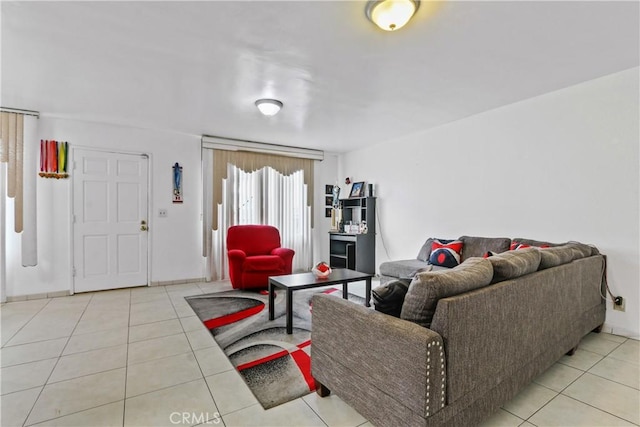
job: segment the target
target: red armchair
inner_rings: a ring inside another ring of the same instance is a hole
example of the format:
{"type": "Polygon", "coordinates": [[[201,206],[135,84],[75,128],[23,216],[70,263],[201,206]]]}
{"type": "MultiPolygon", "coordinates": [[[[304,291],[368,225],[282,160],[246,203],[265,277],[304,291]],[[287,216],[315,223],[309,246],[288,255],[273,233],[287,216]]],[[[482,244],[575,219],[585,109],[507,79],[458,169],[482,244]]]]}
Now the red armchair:
{"type": "Polygon", "coordinates": [[[280,234],[277,228],[265,225],[240,225],[229,227],[227,234],[227,244],[230,278],[233,288],[240,289],[266,289],[268,285],[268,276],[292,274],[292,261],[295,253],[292,249],[281,248],[280,234]]]}

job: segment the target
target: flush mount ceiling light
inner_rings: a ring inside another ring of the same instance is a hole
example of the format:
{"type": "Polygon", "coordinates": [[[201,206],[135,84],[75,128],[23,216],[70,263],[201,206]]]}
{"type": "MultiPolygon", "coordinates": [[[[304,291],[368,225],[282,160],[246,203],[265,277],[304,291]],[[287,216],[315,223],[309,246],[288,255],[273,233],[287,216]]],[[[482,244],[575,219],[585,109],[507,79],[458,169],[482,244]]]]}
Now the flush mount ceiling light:
{"type": "Polygon", "coordinates": [[[403,27],[412,17],[420,6],[420,0],[368,0],[365,11],[367,18],[377,25],[377,26],[386,31],[394,31],[403,27]]]}
{"type": "Polygon", "coordinates": [[[283,106],[283,102],[273,99],[260,99],[255,102],[256,106],[264,116],[272,116],[278,113],[283,106]]]}

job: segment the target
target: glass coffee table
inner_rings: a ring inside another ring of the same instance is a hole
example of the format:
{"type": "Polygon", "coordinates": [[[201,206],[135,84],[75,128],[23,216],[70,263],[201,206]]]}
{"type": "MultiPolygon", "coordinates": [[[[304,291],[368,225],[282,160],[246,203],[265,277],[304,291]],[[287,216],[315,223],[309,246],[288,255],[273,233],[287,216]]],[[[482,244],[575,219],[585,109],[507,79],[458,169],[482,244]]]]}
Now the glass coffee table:
{"type": "Polygon", "coordinates": [[[326,278],[319,279],[311,272],[269,277],[269,320],[274,320],[274,314],[275,288],[286,290],[286,334],[292,334],[293,302],[293,291],[298,290],[331,285],[342,284],[343,290],[343,298],[347,299],[348,296],[347,283],[365,280],[366,284],[365,306],[370,307],[371,281],[373,274],[359,272],[347,269],[333,269],[332,273],[326,278]]]}

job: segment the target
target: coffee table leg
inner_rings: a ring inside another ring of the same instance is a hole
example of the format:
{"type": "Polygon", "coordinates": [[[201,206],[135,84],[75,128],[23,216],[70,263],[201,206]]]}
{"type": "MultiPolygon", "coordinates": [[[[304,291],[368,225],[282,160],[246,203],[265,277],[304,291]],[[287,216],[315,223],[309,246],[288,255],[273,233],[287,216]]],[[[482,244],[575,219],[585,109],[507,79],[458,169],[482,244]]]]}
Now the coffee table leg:
{"type": "Polygon", "coordinates": [[[371,287],[371,278],[367,278],[366,281],[366,286],[365,305],[366,307],[370,307],[371,287]]]}
{"type": "Polygon", "coordinates": [[[286,303],[286,333],[288,334],[292,334],[292,317],[293,313],[292,302],[292,290],[288,289],[287,288],[286,303]]]}
{"type": "Polygon", "coordinates": [[[348,282],[343,282],[343,299],[348,299],[348,282]]]}
{"type": "Polygon", "coordinates": [[[270,280],[269,281],[268,287],[269,295],[269,320],[273,320],[274,318],[274,309],[275,291],[274,287],[270,280]]]}

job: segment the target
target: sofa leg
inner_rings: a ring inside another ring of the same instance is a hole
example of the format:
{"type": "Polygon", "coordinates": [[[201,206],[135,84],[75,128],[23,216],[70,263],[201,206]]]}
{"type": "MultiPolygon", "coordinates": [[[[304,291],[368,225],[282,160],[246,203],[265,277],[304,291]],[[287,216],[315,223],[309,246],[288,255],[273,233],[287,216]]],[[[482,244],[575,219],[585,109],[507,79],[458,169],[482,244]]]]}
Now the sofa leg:
{"type": "Polygon", "coordinates": [[[576,346],[574,347],[567,352],[566,355],[571,356],[573,356],[575,353],[578,347],[579,346],[576,346]]]}
{"type": "Polygon", "coordinates": [[[593,330],[592,332],[596,333],[600,333],[601,332],[603,328],[603,324],[600,325],[594,329],[593,330]]]}
{"type": "Polygon", "coordinates": [[[325,386],[319,382],[320,381],[315,380],[316,390],[317,394],[321,397],[326,397],[330,395],[331,391],[325,386]]]}

